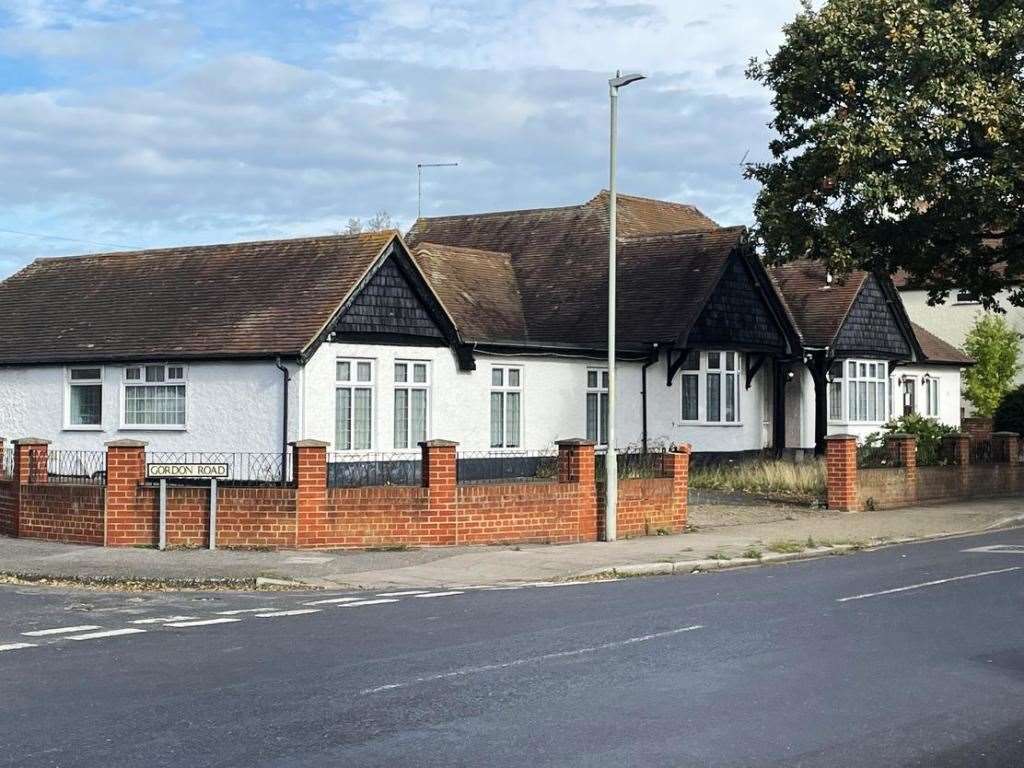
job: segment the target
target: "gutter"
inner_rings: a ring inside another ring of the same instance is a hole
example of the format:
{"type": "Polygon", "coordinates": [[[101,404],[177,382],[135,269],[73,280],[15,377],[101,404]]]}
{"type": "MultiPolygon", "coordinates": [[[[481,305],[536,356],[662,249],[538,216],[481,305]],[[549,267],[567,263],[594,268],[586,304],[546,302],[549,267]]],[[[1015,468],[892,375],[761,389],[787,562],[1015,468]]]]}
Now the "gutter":
{"type": "Polygon", "coordinates": [[[282,464],[282,484],[287,480],[288,433],[289,403],[289,383],[291,380],[291,375],[287,368],[282,362],[281,358],[277,357],[275,361],[275,367],[282,372],[283,395],[282,422],[282,444],[281,448],[282,464]]]}
{"type": "Polygon", "coordinates": [[[642,453],[648,454],[648,430],[647,405],[648,401],[647,378],[647,368],[659,360],[659,352],[658,345],[656,342],[651,349],[648,357],[645,361],[641,369],[642,387],[641,391],[642,407],[642,453]]]}

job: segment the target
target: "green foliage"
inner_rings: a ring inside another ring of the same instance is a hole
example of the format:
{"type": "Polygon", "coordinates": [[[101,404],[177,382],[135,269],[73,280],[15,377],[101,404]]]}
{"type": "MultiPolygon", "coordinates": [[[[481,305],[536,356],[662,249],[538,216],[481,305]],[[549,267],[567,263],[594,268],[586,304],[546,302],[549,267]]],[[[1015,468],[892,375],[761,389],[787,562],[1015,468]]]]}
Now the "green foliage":
{"type": "Polygon", "coordinates": [[[720,464],[701,467],[695,466],[691,468],[689,476],[689,487],[697,489],[708,489],[734,492],[757,493],[772,493],[804,497],[825,497],[825,462],[820,460],[798,463],[781,460],[764,461],[720,464]]]}
{"type": "Polygon", "coordinates": [[[894,273],[902,267],[938,301],[953,287],[971,290],[989,307],[1000,288],[1010,287],[1012,302],[1024,304],[1024,290],[1005,278],[1019,275],[1024,252],[1024,42],[1024,7],[1019,0],[826,0],[819,10],[803,0],[801,12],[786,28],[781,49],[765,60],[752,59],[747,75],[773,91],[775,140],[770,143],[772,161],[750,165],[746,174],[763,185],[756,203],[757,226],[754,233],[769,262],[783,262],[808,256],[826,260],[832,272],[841,276],[854,267],[894,273]]]}
{"type": "Polygon", "coordinates": [[[980,316],[969,333],[965,343],[965,350],[976,362],[964,375],[964,395],[980,416],[991,416],[1012,386],[1013,381],[1021,369],[1019,361],[1021,342],[1020,334],[1011,328],[1003,316],[987,314],[980,316]]]}
{"type": "Polygon", "coordinates": [[[994,431],[1008,431],[1024,435],[1024,384],[1006,394],[995,411],[993,423],[994,431]]]}
{"type": "Polygon", "coordinates": [[[943,424],[935,419],[922,416],[918,414],[911,414],[890,420],[884,424],[882,432],[870,434],[865,440],[862,450],[870,451],[883,445],[885,437],[894,434],[911,434],[917,438],[917,464],[922,467],[943,463],[942,442],[944,437],[957,431],[953,428],[943,424]]]}

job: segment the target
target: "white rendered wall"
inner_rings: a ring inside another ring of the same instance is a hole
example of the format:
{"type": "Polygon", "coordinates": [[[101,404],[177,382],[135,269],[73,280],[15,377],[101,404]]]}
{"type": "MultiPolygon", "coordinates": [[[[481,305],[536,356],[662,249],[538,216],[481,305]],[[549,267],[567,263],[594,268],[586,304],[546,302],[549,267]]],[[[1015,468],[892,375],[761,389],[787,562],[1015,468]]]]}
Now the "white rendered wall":
{"type": "MultiPolygon", "coordinates": [[[[0,367],[0,434],[9,440],[21,437],[37,437],[51,440],[53,449],[76,450],[102,450],[105,441],[126,438],[146,441],[151,451],[275,452],[281,449],[282,399],[282,374],[271,361],[261,362],[195,362],[186,364],[186,429],[141,429],[120,427],[123,372],[124,365],[103,365],[102,425],[100,429],[86,428],[64,429],[65,366],[0,367]]],[[[296,366],[290,365],[293,376],[290,394],[290,439],[295,439],[299,433],[300,393],[296,366]]]]}

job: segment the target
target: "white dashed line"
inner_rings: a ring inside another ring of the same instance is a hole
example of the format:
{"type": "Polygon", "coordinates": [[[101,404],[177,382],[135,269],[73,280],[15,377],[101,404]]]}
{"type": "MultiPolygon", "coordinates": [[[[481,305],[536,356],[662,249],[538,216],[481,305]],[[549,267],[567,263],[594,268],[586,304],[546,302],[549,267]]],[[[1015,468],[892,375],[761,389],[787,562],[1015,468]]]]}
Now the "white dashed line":
{"type": "Polygon", "coordinates": [[[375,596],[380,597],[392,597],[413,596],[427,593],[427,590],[409,590],[407,591],[403,591],[379,593],[375,596]]]}
{"type": "Polygon", "coordinates": [[[339,598],[323,599],[314,601],[304,602],[303,605],[312,606],[322,605],[339,604],[359,601],[361,598],[353,597],[343,597],[339,598]]]}
{"type": "Polygon", "coordinates": [[[234,618],[219,618],[217,619],[210,619],[194,621],[174,622],[163,625],[178,628],[183,628],[221,624],[240,622],[242,619],[234,618]]]}
{"type": "Polygon", "coordinates": [[[338,607],[346,608],[362,606],[383,604],[400,602],[396,599],[375,599],[373,600],[366,600],[344,604],[338,607]]]}
{"type": "Polygon", "coordinates": [[[65,627],[31,631],[20,633],[26,636],[37,637],[83,632],[102,629],[97,625],[83,625],[79,626],[65,627]]]}
{"type": "Polygon", "coordinates": [[[199,617],[193,616],[186,616],[182,615],[180,616],[161,617],[153,618],[139,619],[131,621],[132,624],[161,624],[169,622],[178,622],[196,619],[199,617]]]}
{"type": "Polygon", "coordinates": [[[937,585],[968,579],[1011,572],[1021,570],[1024,566],[1017,566],[1008,568],[963,575],[954,577],[916,584],[892,589],[871,593],[866,593],[837,599],[837,602],[844,602],[904,592],[937,585]]]}
{"type": "Polygon", "coordinates": [[[67,639],[78,641],[97,639],[143,633],[145,633],[147,630],[136,628],[121,628],[123,629],[108,630],[78,635],[71,636],[67,639]]]}
{"type": "Polygon", "coordinates": [[[10,651],[34,647],[37,645],[30,643],[10,643],[6,644],[0,645],[0,652],[10,651]]]}
{"type": "Polygon", "coordinates": [[[261,608],[241,609],[214,612],[216,615],[225,616],[231,616],[248,613],[255,613],[273,611],[277,609],[272,606],[266,606],[261,608]]]}
{"type": "Polygon", "coordinates": [[[418,598],[432,598],[450,596],[465,594],[461,591],[448,591],[444,592],[430,593],[417,595],[418,598]]]}
{"type": "Polygon", "coordinates": [[[256,617],[261,618],[284,617],[317,613],[321,611],[321,609],[313,608],[308,609],[297,609],[255,614],[256,617]]]}

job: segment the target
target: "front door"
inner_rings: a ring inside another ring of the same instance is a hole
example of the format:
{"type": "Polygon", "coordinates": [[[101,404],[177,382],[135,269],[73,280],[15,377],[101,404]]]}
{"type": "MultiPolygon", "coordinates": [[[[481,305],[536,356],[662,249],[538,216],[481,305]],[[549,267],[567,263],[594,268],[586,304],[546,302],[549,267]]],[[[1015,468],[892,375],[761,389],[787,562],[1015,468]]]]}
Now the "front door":
{"type": "Polygon", "coordinates": [[[916,403],[916,379],[909,377],[905,377],[902,384],[903,398],[903,415],[906,416],[912,415],[915,411],[916,403]]]}

